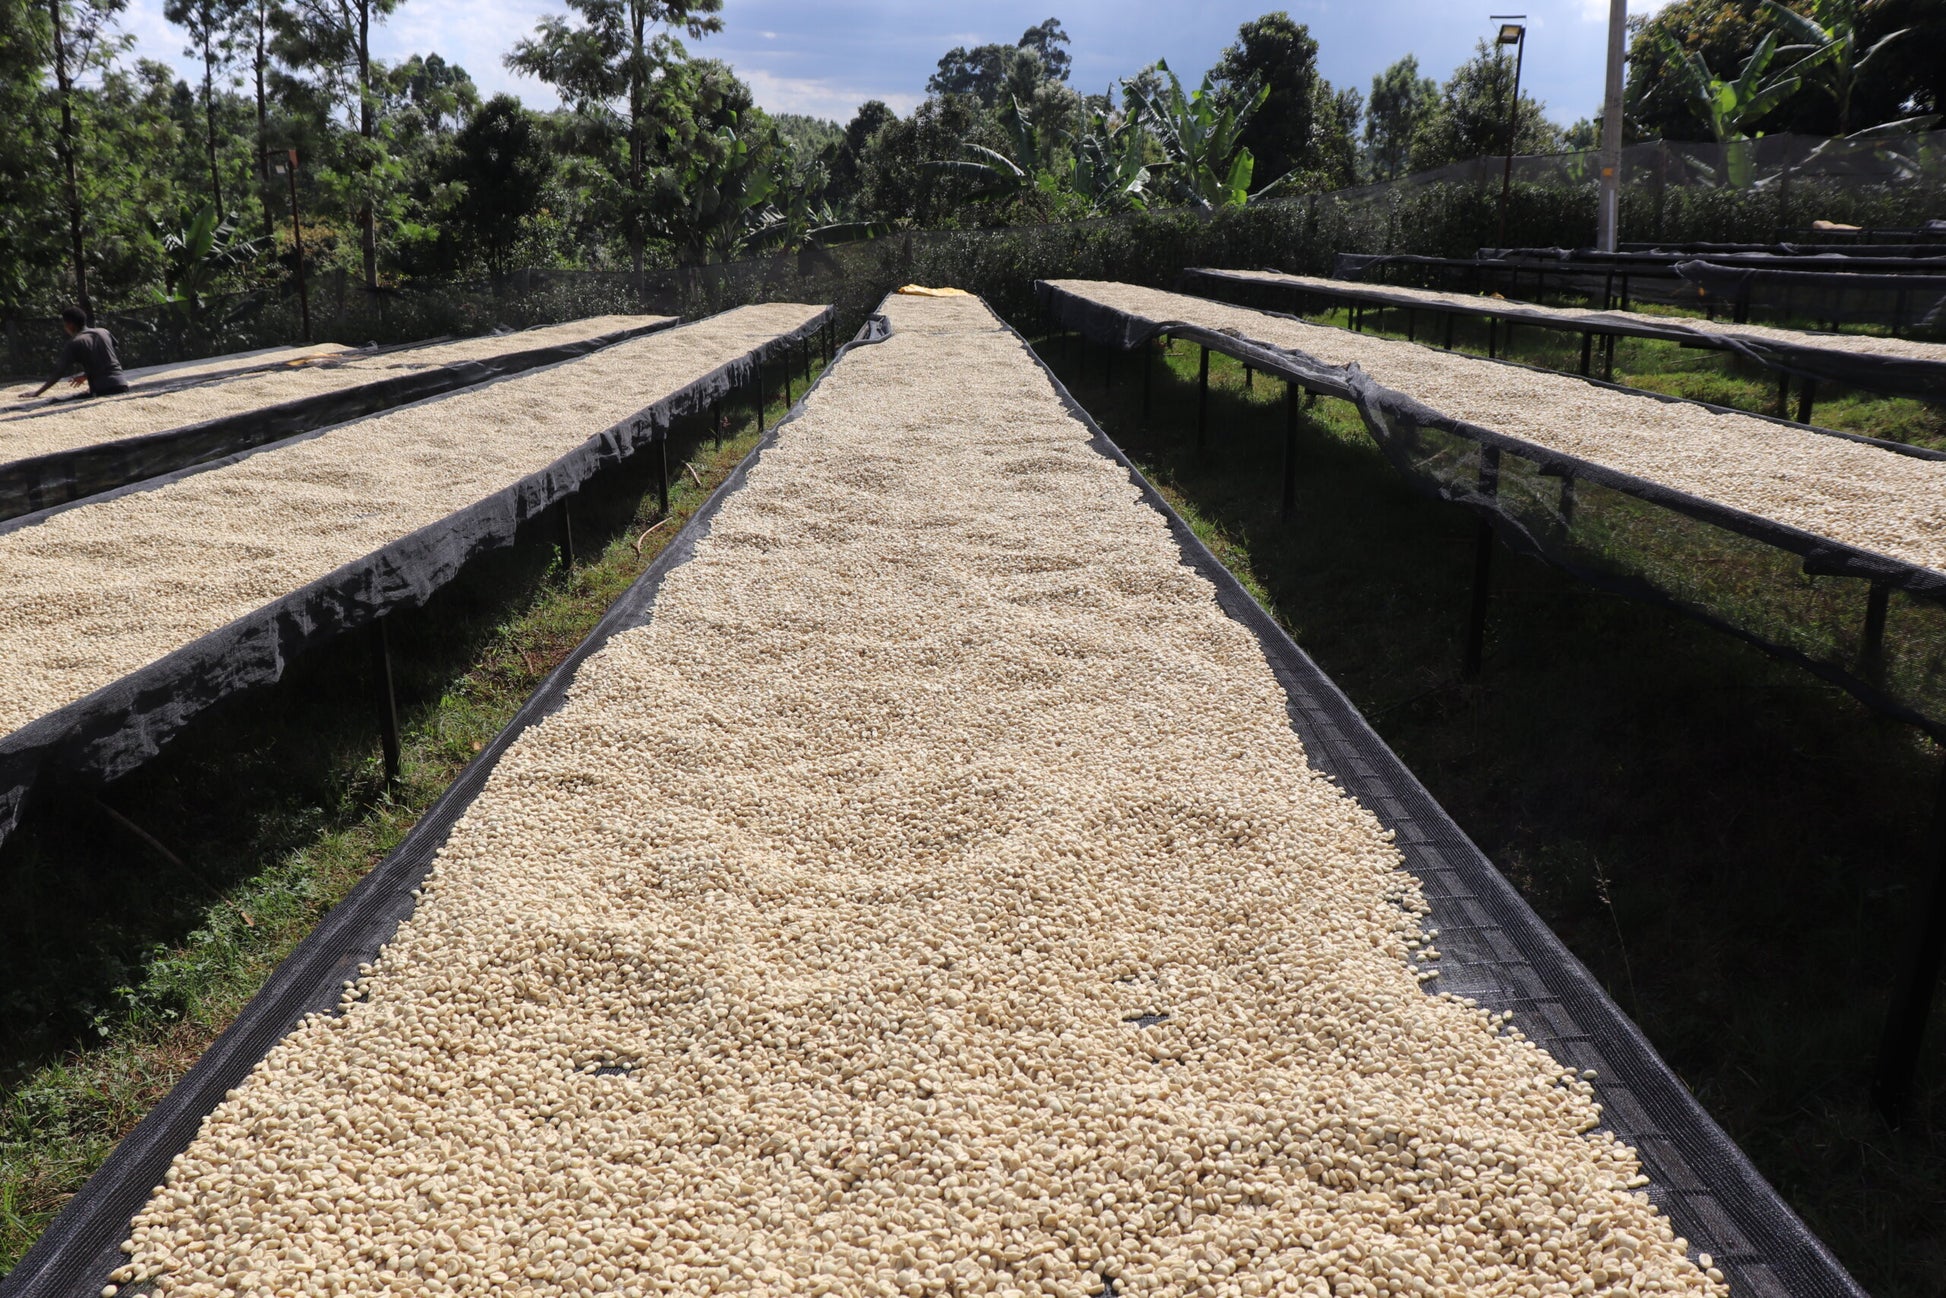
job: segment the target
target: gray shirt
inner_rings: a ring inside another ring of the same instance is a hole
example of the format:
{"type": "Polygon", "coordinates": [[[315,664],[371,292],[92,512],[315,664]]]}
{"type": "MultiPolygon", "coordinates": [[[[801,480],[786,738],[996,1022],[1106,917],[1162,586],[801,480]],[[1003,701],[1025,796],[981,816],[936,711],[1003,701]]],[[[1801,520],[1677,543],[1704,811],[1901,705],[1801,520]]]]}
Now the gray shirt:
{"type": "Polygon", "coordinates": [[[110,334],[105,328],[91,327],[80,331],[67,341],[59,357],[52,382],[57,381],[77,364],[86,376],[91,396],[98,396],[128,391],[128,386],[110,334]]]}

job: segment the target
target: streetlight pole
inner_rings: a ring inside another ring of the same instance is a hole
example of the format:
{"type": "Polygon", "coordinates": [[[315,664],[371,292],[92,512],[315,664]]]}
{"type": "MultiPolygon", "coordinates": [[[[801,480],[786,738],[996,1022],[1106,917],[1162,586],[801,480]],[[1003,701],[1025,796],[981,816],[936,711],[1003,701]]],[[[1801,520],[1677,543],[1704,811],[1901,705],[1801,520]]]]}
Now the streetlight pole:
{"type": "Polygon", "coordinates": [[[302,327],[302,341],[308,344],[311,340],[311,330],[300,223],[296,179],[299,155],[294,147],[286,150],[264,150],[267,158],[282,152],[284,157],[271,163],[272,170],[287,176],[290,201],[296,278],[300,304],[302,327]]]}
{"type": "Polygon", "coordinates": [[[1503,48],[1510,44],[1516,47],[1516,67],[1507,125],[1507,140],[1502,192],[1499,210],[1497,244],[1504,248],[1506,244],[1506,219],[1511,187],[1511,172],[1517,137],[1521,70],[1524,57],[1525,15],[1491,15],[1491,20],[1501,23],[1495,46],[1503,48]]]}
{"type": "Polygon", "coordinates": [[[1601,148],[1597,246],[1603,252],[1617,251],[1619,222],[1619,189],[1623,132],[1623,106],[1626,0],[1610,0],[1606,79],[1601,148]]]}

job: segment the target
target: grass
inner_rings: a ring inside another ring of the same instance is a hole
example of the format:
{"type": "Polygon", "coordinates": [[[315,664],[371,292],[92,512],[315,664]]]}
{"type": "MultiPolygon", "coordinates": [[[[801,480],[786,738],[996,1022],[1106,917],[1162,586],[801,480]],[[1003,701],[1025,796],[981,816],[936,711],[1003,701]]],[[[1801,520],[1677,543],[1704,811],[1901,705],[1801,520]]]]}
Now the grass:
{"type": "Polygon", "coordinates": [[[670,449],[672,522],[643,537],[661,516],[644,455],[576,496],[573,525],[579,564],[563,565],[558,520],[538,520],[514,547],[483,557],[423,608],[388,618],[403,731],[403,779],[389,788],[383,780],[369,677],[369,641],[357,635],[297,659],[283,682],[212,709],[158,759],[98,795],[63,789],[36,808],[0,852],[0,1276],[10,1270],[68,1198],[234,1018],[277,964],[387,851],[575,646],[757,440],[748,408],[732,412],[720,447],[696,420],[676,430],[670,449]],[[160,842],[174,861],[102,811],[104,803],[160,842]]]}
{"type": "MultiPolygon", "coordinates": [[[[1301,420],[1295,517],[1277,516],[1284,422],[1281,385],[1261,378],[1246,392],[1240,365],[1213,355],[1209,453],[1194,452],[1196,348],[1182,344],[1156,361],[1153,415],[1144,418],[1134,363],[1118,362],[1114,387],[1104,390],[1099,355],[1056,346],[1051,358],[1082,402],[1362,710],[1387,741],[1600,980],[1770,1180],[1877,1298],[1940,1298],[1946,1242],[1946,1015],[1936,1016],[1912,1120],[1889,1130],[1868,1105],[1868,1071],[1908,919],[1923,891],[1922,838],[1942,754],[1915,731],[1871,713],[1835,687],[1678,614],[1598,592],[1541,563],[1496,555],[1484,673],[1476,685],[1457,679],[1477,525],[1470,514],[1415,493],[1378,453],[1349,404],[1322,401],[1301,420]]],[[[1614,509],[1577,513],[1576,527],[1607,528],[1590,542],[1729,606],[1802,600],[1817,583],[1692,529],[1614,509]]],[[[1887,651],[1912,657],[1913,619],[1897,601],[1887,651]]]]}

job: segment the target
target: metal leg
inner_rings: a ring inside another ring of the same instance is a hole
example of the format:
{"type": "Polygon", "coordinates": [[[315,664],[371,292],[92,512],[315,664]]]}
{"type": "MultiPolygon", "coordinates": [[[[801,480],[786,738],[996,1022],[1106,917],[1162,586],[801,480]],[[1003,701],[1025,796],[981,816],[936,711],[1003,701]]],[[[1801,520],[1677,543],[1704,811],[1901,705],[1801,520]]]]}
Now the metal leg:
{"type": "Polygon", "coordinates": [[[670,511],[670,482],[666,450],[666,438],[659,433],[655,439],[657,483],[658,497],[661,515],[666,518],[670,511]]]}
{"type": "Polygon", "coordinates": [[[1577,500],[1574,477],[1570,474],[1563,477],[1560,492],[1558,512],[1560,521],[1560,534],[1564,538],[1571,528],[1577,500]]]}
{"type": "Polygon", "coordinates": [[[1296,469],[1295,465],[1299,410],[1298,387],[1295,382],[1286,379],[1286,425],[1283,464],[1283,477],[1280,516],[1288,521],[1294,513],[1295,500],[1296,469]]]}
{"type": "Polygon", "coordinates": [[[1246,364],[1244,368],[1246,390],[1253,390],[1254,369],[1246,364]]]}
{"type": "Polygon", "coordinates": [[[1449,312],[1445,314],[1444,350],[1452,351],[1454,344],[1455,313],[1449,312]]]}
{"type": "Polygon", "coordinates": [[[1200,451],[1206,448],[1209,398],[1209,348],[1200,346],[1197,434],[1197,449],[1200,451]]]}
{"type": "Polygon", "coordinates": [[[1408,307],[1406,311],[1406,329],[1408,341],[1416,341],[1416,311],[1412,308],[1408,307]]]}
{"type": "Polygon", "coordinates": [[[1787,371],[1779,375],[1778,402],[1778,417],[1788,419],[1790,412],[1789,404],[1790,382],[1790,376],[1787,371]]]}
{"type": "Polygon", "coordinates": [[[1142,376],[1142,414],[1145,419],[1149,416],[1151,410],[1153,373],[1155,362],[1152,345],[1145,343],[1140,352],[1142,376]]]}
{"type": "Polygon", "coordinates": [[[1808,424],[1811,420],[1815,397],[1815,380],[1807,377],[1801,380],[1799,400],[1796,415],[1797,422],[1808,424]]]}
{"type": "Polygon", "coordinates": [[[1613,382],[1617,335],[1613,334],[1604,335],[1603,350],[1604,354],[1603,377],[1605,381],[1613,382]]]}
{"type": "Polygon", "coordinates": [[[1878,679],[1883,670],[1883,641],[1889,607],[1890,586],[1875,581],[1870,588],[1860,650],[1861,669],[1869,679],[1878,679]]]}
{"type": "MultiPolygon", "coordinates": [[[[760,358],[754,365],[754,378],[756,417],[757,430],[760,436],[764,433],[765,429],[763,367],[760,358]]],[[[666,468],[665,466],[664,477],[666,484],[666,468]]]]}
{"type": "MultiPolygon", "coordinates": [[[[1473,584],[1462,658],[1462,677],[1467,680],[1476,679],[1481,671],[1490,587],[1492,560],[1495,540],[1491,524],[1482,516],[1477,523],[1473,584]]],[[[1479,474],[1479,490],[1488,497],[1497,495],[1500,453],[1498,447],[1483,447],[1479,474]]]]}
{"type": "Polygon", "coordinates": [[[571,569],[577,564],[572,521],[571,498],[564,498],[560,503],[561,546],[564,569],[571,569]]]}
{"type": "Polygon", "coordinates": [[[1584,331],[1580,356],[1579,373],[1585,377],[1591,375],[1591,365],[1593,345],[1593,336],[1591,332],[1584,331]]]}
{"type": "Polygon", "coordinates": [[[720,449],[723,443],[723,435],[720,405],[718,399],[712,399],[709,410],[709,416],[713,439],[715,447],[720,449]]]}
{"type": "Polygon", "coordinates": [[[1925,866],[1928,875],[1921,903],[1913,917],[1905,958],[1893,990],[1883,1029],[1872,1087],[1874,1105],[1888,1122],[1896,1124],[1903,1120],[1912,1089],[1946,946],[1946,765],[1942,769],[1926,845],[1925,866]]]}
{"type": "Polygon", "coordinates": [[[1489,316],[1488,321],[1488,358],[1497,360],[1498,350],[1498,318],[1489,316]]]}
{"type": "Polygon", "coordinates": [[[401,738],[395,698],[393,669],[389,645],[388,623],[383,617],[374,622],[370,638],[371,652],[371,675],[374,701],[380,725],[385,777],[388,784],[397,783],[401,777],[401,738]]]}
{"type": "Polygon", "coordinates": [[[810,340],[808,338],[802,344],[801,353],[804,383],[808,386],[812,379],[812,372],[810,340]]]}

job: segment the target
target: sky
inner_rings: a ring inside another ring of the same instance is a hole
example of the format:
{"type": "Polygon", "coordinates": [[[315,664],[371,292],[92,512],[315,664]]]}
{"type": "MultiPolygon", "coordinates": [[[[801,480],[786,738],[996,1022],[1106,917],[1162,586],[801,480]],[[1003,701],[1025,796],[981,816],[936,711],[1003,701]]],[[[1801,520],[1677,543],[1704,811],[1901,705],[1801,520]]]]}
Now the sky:
{"type": "MultiPolygon", "coordinates": [[[[1057,15],[1072,38],[1072,84],[1086,92],[1100,91],[1160,57],[1192,85],[1234,39],[1238,26],[1276,6],[1276,0],[990,0],[977,4],[915,0],[725,0],[723,33],[690,43],[691,52],[723,59],[751,86],[758,104],[771,111],[804,113],[844,123],[865,99],[879,98],[904,114],[924,98],[924,85],[941,55],[954,46],[1017,41],[1024,29],[1057,15]]],[[[1472,6],[1439,0],[1298,0],[1283,7],[1318,40],[1320,70],[1335,85],[1368,91],[1373,76],[1407,52],[1417,56],[1422,74],[1442,80],[1497,26],[1490,15],[1524,9],[1530,20],[1522,85],[1563,125],[1599,111],[1609,0],[1485,0],[1472,6]]],[[[506,71],[500,59],[542,14],[565,9],[549,0],[405,0],[374,35],[374,53],[389,62],[432,52],[466,68],[485,95],[509,91],[534,108],[558,103],[547,85],[506,71]]],[[[200,74],[182,52],[183,36],[162,18],[164,0],[130,0],[123,25],[136,39],[138,53],[200,74]]],[[[1631,12],[1649,12],[1667,0],[1628,0],[1631,12]]]]}

